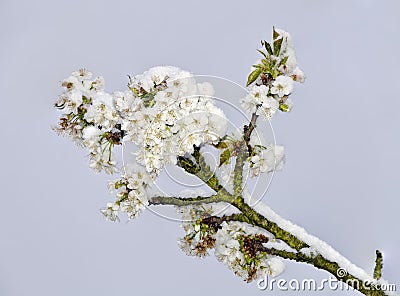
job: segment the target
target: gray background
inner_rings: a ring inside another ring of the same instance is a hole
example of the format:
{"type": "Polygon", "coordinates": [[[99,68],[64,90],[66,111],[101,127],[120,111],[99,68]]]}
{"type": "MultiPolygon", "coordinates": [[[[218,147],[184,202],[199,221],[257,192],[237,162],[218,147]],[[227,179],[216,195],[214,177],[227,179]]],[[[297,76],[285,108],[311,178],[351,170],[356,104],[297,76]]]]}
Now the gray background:
{"type": "MultiPolygon", "coordinates": [[[[133,295],[137,293],[175,295],[202,295],[222,292],[234,295],[260,295],[272,292],[258,290],[255,284],[245,284],[215,259],[198,260],[184,256],[175,244],[182,232],[178,225],[147,212],[134,222],[115,224],[104,221],[98,210],[111,198],[106,189],[107,176],[95,175],[88,167],[83,152],[65,139],[56,136],[49,128],[58,118],[51,106],[60,91],[58,83],[73,70],[83,67],[105,77],[108,92],[125,88],[127,75],[139,73],[154,65],[171,64],[201,74],[219,75],[244,85],[250,66],[258,57],[256,50],[260,39],[270,39],[272,24],[292,33],[297,50],[298,60],[308,78],[306,84],[297,87],[293,96],[296,106],[291,114],[276,118],[274,125],[278,143],[286,145],[287,161],[284,171],[276,175],[266,199],[275,210],[331,244],[355,263],[367,270],[372,270],[375,248],[381,249],[385,256],[384,277],[400,286],[400,256],[398,250],[400,239],[398,230],[400,145],[399,134],[400,5],[398,1],[251,1],[236,3],[229,1],[40,1],[1,1],[0,5],[1,175],[0,253],[0,296],[39,295],[133,295]]],[[[326,278],[327,274],[305,265],[289,264],[283,278],[326,278]]],[[[323,295],[352,295],[358,293],[323,291],[323,295]]]]}

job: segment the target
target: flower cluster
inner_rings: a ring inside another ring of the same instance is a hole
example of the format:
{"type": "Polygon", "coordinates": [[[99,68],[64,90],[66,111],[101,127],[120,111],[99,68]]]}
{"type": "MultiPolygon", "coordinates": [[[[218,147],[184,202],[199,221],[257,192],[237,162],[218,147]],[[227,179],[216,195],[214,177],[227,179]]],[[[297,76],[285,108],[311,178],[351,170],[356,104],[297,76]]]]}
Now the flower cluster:
{"type": "Polygon", "coordinates": [[[249,143],[252,149],[247,160],[249,164],[248,168],[250,177],[256,177],[263,173],[269,173],[281,170],[285,162],[284,147],[267,142],[261,133],[258,130],[257,133],[252,133],[249,143]]]}
{"type": "Polygon", "coordinates": [[[305,78],[304,74],[297,65],[295,54],[290,35],[286,32],[278,29],[273,29],[273,41],[271,44],[265,41],[261,42],[264,48],[258,51],[264,56],[260,62],[253,66],[255,69],[249,74],[247,85],[251,85],[247,96],[241,100],[241,104],[244,110],[250,114],[255,112],[264,118],[270,120],[278,110],[285,112],[289,112],[293,104],[288,98],[293,90],[293,81],[304,82],[305,78]]]}
{"type": "Polygon", "coordinates": [[[144,73],[133,78],[129,84],[130,94],[118,94],[116,101],[117,108],[120,112],[123,123],[122,128],[125,133],[125,139],[131,141],[140,147],[137,153],[137,162],[145,167],[147,171],[156,177],[166,164],[176,164],[178,156],[182,156],[186,153],[193,153],[194,146],[200,146],[200,144],[216,142],[226,134],[227,123],[224,113],[214,103],[211,97],[214,91],[210,83],[196,83],[195,79],[187,72],[174,67],[155,67],[144,73]]]}
{"type": "Polygon", "coordinates": [[[258,176],[262,173],[269,173],[278,170],[282,169],[283,164],[285,159],[284,150],[283,146],[273,145],[271,144],[266,147],[262,146],[256,146],[256,149],[253,150],[253,154],[250,158],[249,163],[250,161],[250,176],[254,177],[258,176]]]}
{"type": "Polygon", "coordinates": [[[215,239],[216,227],[210,223],[204,223],[205,219],[209,218],[213,212],[212,207],[205,205],[201,207],[193,206],[181,207],[177,209],[179,214],[181,214],[183,223],[181,225],[186,234],[183,238],[178,241],[180,247],[187,255],[192,256],[204,257],[209,255],[208,250],[214,248],[215,244],[215,239]]]}
{"type": "Polygon", "coordinates": [[[220,229],[216,235],[215,257],[226,265],[237,275],[248,282],[267,274],[274,277],[283,272],[284,268],[283,262],[275,256],[271,256],[267,254],[267,250],[264,246],[271,238],[270,234],[262,229],[245,223],[233,221],[235,222],[223,222],[220,229]]]}
{"type": "MultiPolygon", "coordinates": [[[[118,91],[111,94],[104,91],[104,79],[100,77],[92,78],[92,73],[82,69],[75,72],[61,83],[64,90],[55,106],[63,112],[59,125],[55,128],[57,132],[68,136],[75,142],[89,150],[90,167],[97,172],[104,171],[110,175],[120,170],[125,172],[121,178],[114,182],[113,188],[117,190],[116,200],[101,210],[108,220],[117,221],[119,212],[126,212],[129,218],[134,218],[148,203],[147,193],[166,164],[177,164],[177,157],[193,154],[195,148],[209,144],[221,150],[219,170],[215,173],[228,190],[233,186],[231,158],[235,156],[238,139],[227,139],[227,120],[222,110],[217,107],[212,97],[214,93],[213,87],[208,83],[198,83],[190,73],[175,67],[153,67],[142,74],[130,78],[127,91],[118,91]],[[133,142],[137,148],[135,169],[119,168],[113,153],[115,145],[120,145],[125,141],[133,142]],[[134,185],[133,178],[142,185],[134,185]]],[[[289,35],[282,31],[274,30],[274,51],[270,51],[270,44],[263,42],[267,52],[262,52],[265,58],[256,68],[258,75],[251,78],[252,82],[256,82],[242,103],[246,110],[271,118],[277,109],[282,109],[293,87],[293,80],[300,81],[305,77],[297,67],[289,35]]],[[[257,176],[280,167],[284,159],[283,148],[279,146],[255,144],[251,143],[254,148],[248,158],[250,175],[257,176]]]]}
{"type": "MultiPolygon", "coordinates": [[[[57,132],[69,136],[72,140],[88,149],[91,167],[97,172],[104,171],[111,175],[119,170],[113,154],[114,145],[121,145],[123,141],[133,142],[138,148],[136,152],[136,173],[144,175],[154,181],[166,164],[177,164],[177,157],[193,152],[194,146],[216,143],[226,134],[227,122],[225,115],[215,104],[211,97],[215,91],[210,83],[198,83],[190,73],[175,67],[167,67],[154,67],[142,74],[130,78],[127,91],[109,94],[104,91],[104,79],[100,77],[93,79],[91,73],[83,69],[76,72],[62,82],[64,90],[55,106],[63,112],[59,125],[55,128],[57,132]]],[[[144,190],[129,187],[131,183],[126,181],[130,173],[125,173],[115,185],[119,189],[115,203],[109,205],[101,211],[109,220],[118,221],[116,213],[120,211],[126,212],[132,219],[147,201],[144,190]]],[[[150,187],[150,182],[145,181],[146,186],[150,187]]]]}
{"type": "Polygon", "coordinates": [[[252,226],[246,223],[235,221],[228,221],[227,210],[222,212],[226,215],[221,216],[222,211],[216,211],[219,205],[208,205],[179,207],[178,211],[182,216],[182,226],[186,234],[183,238],[179,240],[179,246],[187,255],[191,256],[204,257],[209,255],[209,249],[215,249],[214,254],[218,260],[230,268],[233,272],[244,280],[248,282],[265,275],[276,276],[283,272],[284,268],[283,262],[276,257],[268,254],[266,245],[269,245],[281,247],[282,242],[275,240],[271,234],[260,228],[252,226]]]}
{"type": "Polygon", "coordinates": [[[116,163],[112,154],[113,145],[120,143],[121,137],[121,131],[119,128],[119,117],[113,105],[113,101],[111,96],[104,92],[104,80],[101,76],[91,80],[93,74],[81,68],[79,71],[73,72],[71,76],[64,80],[61,85],[64,87],[64,91],[54,106],[63,111],[59,126],[55,128],[56,131],[69,137],[76,143],[85,146],[89,151],[90,163],[90,167],[99,172],[104,169],[109,175],[116,171],[116,163]]]}
{"type": "Polygon", "coordinates": [[[129,219],[135,219],[143,209],[148,205],[148,197],[152,182],[151,176],[146,172],[142,166],[136,165],[131,166],[126,166],[124,174],[122,175],[120,179],[109,182],[109,188],[112,193],[116,193],[116,201],[113,203],[108,203],[106,208],[100,210],[101,212],[108,221],[119,221],[119,213],[124,211],[129,219]]]}

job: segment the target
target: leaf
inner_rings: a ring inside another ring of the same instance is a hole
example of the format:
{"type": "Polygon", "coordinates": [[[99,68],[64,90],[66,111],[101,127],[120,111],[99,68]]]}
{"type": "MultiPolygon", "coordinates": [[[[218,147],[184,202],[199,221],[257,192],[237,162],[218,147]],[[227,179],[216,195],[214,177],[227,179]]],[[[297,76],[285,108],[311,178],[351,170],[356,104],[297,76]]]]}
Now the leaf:
{"type": "Polygon", "coordinates": [[[273,53],[271,45],[267,42],[265,42],[265,45],[264,43],[266,49],[270,55],[273,55],[273,53]]]}
{"type": "Polygon", "coordinates": [[[269,68],[270,64],[268,60],[264,59],[263,59],[260,61],[264,64],[262,65],[265,65],[265,67],[269,68]]]}
{"type": "Polygon", "coordinates": [[[220,149],[224,149],[228,148],[228,144],[227,146],[226,142],[218,142],[218,143],[213,145],[215,148],[220,149]]]}
{"type": "Polygon", "coordinates": [[[275,56],[279,56],[280,50],[281,50],[281,46],[283,41],[283,38],[278,38],[280,39],[276,39],[273,43],[274,49],[274,54],[275,56]]]}
{"type": "Polygon", "coordinates": [[[220,156],[220,160],[219,167],[227,163],[229,163],[230,157],[231,157],[231,153],[229,149],[227,149],[223,151],[220,156]]]}
{"type": "Polygon", "coordinates": [[[263,150],[267,149],[267,147],[264,147],[266,146],[255,144],[257,145],[254,145],[255,148],[259,148],[263,150]]]}
{"type": "Polygon", "coordinates": [[[149,92],[150,93],[145,93],[145,94],[141,96],[142,101],[143,99],[143,104],[146,108],[154,106],[155,102],[154,97],[155,96],[154,94],[149,92]]]}
{"type": "Polygon", "coordinates": [[[267,55],[261,50],[257,49],[258,52],[262,54],[266,59],[267,57],[267,55]]]}
{"type": "Polygon", "coordinates": [[[275,29],[275,27],[273,27],[273,40],[276,40],[280,35],[275,29]]]}
{"type": "Polygon", "coordinates": [[[269,69],[271,73],[275,72],[276,68],[277,61],[276,59],[272,59],[270,62],[269,69]]]}
{"type": "Polygon", "coordinates": [[[248,86],[254,82],[259,76],[262,72],[262,69],[261,68],[257,68],[249,74],[248,79],[246,85],[247,86],[248,86]]]}
{"type": "Polygon", "coordinates": [[[286,65],[287,59],[288,61],[289,56],[286,56],[281,60],[280,65],[286,65]]]}

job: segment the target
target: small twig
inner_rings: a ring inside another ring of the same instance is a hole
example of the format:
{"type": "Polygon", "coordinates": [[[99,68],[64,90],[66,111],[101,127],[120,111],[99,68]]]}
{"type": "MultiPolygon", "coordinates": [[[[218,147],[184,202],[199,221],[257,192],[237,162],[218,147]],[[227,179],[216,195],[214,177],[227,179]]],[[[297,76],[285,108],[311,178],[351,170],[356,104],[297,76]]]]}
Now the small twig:
{"type": "Polygon", "coordinates": [[[379,280],[380,279],[382,275],[383,261],[383,257],[382,253],[378,250],[376,250],[376,255],[375,266],[373,275],[375,279],[379,280]]]}
{"type": "Polygon", "coordinates": [[[152,205],[168,205],[183,206],[201,204],[211,203],[224,202],[225,200],[224,196],[220,194],[214,194],[216,195],[206,196],[207,197],[202,196],[187,198],[178,197],[166,196],[159,196],[153,197],[149,200],[149,204],[152,205]]]}
{"type": "Polygon", "coordinates": [[[251,155],[252,151],[252,146],[251,148],[250,141],[251,135],[253,131],[256,127],[256,122],[259,115],[256,114],[258,107],[257,108],[257,109],[252,115],[249,125],[245,125],[243,129],[244,131],[244,140],[246,144],[249,155],[251,155]]]}
{"type": "Polygon", "coordinates": [[[234,221],[243,222],[247,223],[251,225],[251,223],[247,217],[245,215],[241,214],[232,214],[230,215],[225,215],[221,217],[217,216],[212,216],[206,217],[202,219],[202,223],[206,224],[210,226],[216,230],[217,229],[218,229],[223,222],[227,222],[234,221]]]}

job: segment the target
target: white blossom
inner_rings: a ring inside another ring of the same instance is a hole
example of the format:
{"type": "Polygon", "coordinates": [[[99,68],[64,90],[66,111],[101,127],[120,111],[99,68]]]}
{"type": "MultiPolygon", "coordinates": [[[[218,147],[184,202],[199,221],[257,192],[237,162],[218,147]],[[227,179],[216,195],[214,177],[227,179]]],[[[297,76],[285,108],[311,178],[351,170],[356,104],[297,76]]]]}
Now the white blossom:
{"type": "Polygon", "coordinates": [[[261,115],[262,116],[266,119],[271,120],[279,108],[279,104],[277,100],[272,97],[268,96],[262,99],[260,108],[257,110],[257,114],[261,115]]]}
{"type": "MultiPolygon", "coordinates": [[[[205,205],[201,207],[191,205],[189,206],[177,208],[178,213],[181,215],[182,219],[181,227],[185,230],[185,236],[177,241],[179,246],[188,256],[193,256],[204,257],[208,255],[208,249],[214,248],[215,238],[215,229],[209,227],[205,227],[201,222],[203,218],[209,217],[214,212],[212,205],[205,205]]],[[[192,190],[185,190],[178,195],[182,196],[200,196],[205,193],[192,190]]]]}
{"type": "Polygon", "coordinates": [[[103,209],[100,210],[102,214],[103,214],[107,221],[118,222],[120,221],[118,214],[119,212],[119,205],[111,203],[107,203],[107,207],[103,209]]]}
{"type": "Polygon", "coordinates": [[[240,101],[242,107],[245,112],[246,110],[246,113],[251,114],[257,111],[257,107],[258,103],[259,102],[255,101],[253,97],[249,95],[248,95],[240,101]]]}
{"type": "Polygon", "coordinates": [[[290,74],[290,76],[293,80],[297,82],[304,83],[305,79],[305,75],[302,70],[298,67],[296,67],[290,74]]]}
{"type": "Polygon", "coordinates": [[[249,93],[245,98],[241,100],[241,104],[243,109],[249,114],[256,113],[263,116],[264,118],[269,120],[273,118],[274,115],[279,108],[279,102],[273,97],[269,93],[269,88],[264,85],[255,85],[250,88],[249,93]]]}
{"type": "Polygon", "coordinates": [[[281,71],[285,74],[291,73],[296,67],[297,66],[297,62],[294,47],[292,41],[292,39],[289,33],[281,29],[275,29],[275,30],[279,35],[279,37],[274,40],[281,39],[282,39],[281,51],[280,52],[279,57],[282,58],[286,56],[287,60],[284,66],[285,67],[280,68],[281,71]]]}
{"type": "Polygon", "coordinates": [[[214,93],[212,87],[206,83],[197,84],[195,80],[186,72],[174,67],[157,67],[151,69],[143,74],[134,77],[131,87],[137,88],[138,98],[134,99],[136,103],[134,114],[124,115],[121,126],[125,133],[125,138],[131,140],[141,148],[137,152],[137,162],[145,166],[148,172],[155,177],[161,172],[165,164],[175,164],[177,156],[193,152],[193,145],[199,146],[203,143],[211,143],[216,141],[225,134],[227,124],[222,121],[225,117],[222,111],[215,106],[213,101],[208,97],[214,93]],[[141,89],[146,89],[145,95],[140,95],[141,89]],[[217,125],[215,116],[219,116],[217,125]]]}
{"type": "Polygon", "coordinates": [[[290,95],[293,90],[293,82],[292,78],[286,76],[280,75],[282,76],[278,76],[272,84],[271,91],[272,94],[275,94],[281,97],[285,96],[290,95]]]}
{"type": "Polygon", "coordinates": [[[257,176],[263,173],[269,173],[276,170],[281,170],[283,166],[284,160],[284,148],[281,146],[275,146],[271,144],[264,149],[260,149],[260,151],[256,154],[250,158],[250,172],[251,176],[257,176]]]}
{"type": "Polygon", "coordinates": [[[100,92],[94,97],[91,105],[87,109],[87,111],[84,117],[88,122],[92,122],[96,125],[101,127],[103,131],[109,131],[117,124],[119,120],[119,116],[117,112],[114,107],[113,99],[111,95],[106,93],[100,92]]]}
{"type": "Polygon", "coordinates": [[[271,234],[260,228],[244,223],[234,221],[236,222],[222,222],[221,227],[216,234],[215,249],[214,253],[217,259],[226,265],[236,274],[248,282],[267,274],[272,276],[276,276],[283,272],[284,268],[282,260],[276,257],[268,255],[266,252],[257,251],[256,253],[249,253],[246,249],[245,240],[249,243],[262,244],[273,238],[271,234]]]}
{"type": "Polygon", "coordinates": [[[84,129],[82,137],[83,141],[83,145],[89,150],[90,167],[97,172],[104,170],[109,174],[111,174],[117,171],[117,168],[115,167],[116,163],[113,156],[112,151],[110,151],[110,147],[111,143],[101,138],[103,134],[104,136],[104,132],[95,126],[89,126],[84,129]]]}
{"type": "Polygon", "coordinates": [[[125,166],[121,178],[117,180],[109,181],[109,190],[116,195],[116,199],[114,203],[109,203],[105,209],[100,209],[104,216],[105,215],[108,220],[115,221],[119,221],[119,213],[123,212],[127,215],[128,219],[134,219],[148,206],[151,188],[154,185],[150,175],[146,171],[144,167],[136,164],[133,165],[125,166]]]}
{"type": "Polygon", "coordinates": [[[268,95],[269,88],[267,86],[263,85],[255,85],[250,89],[249,94],[257,103],[262,104],[262,102],[268,95]]]}

